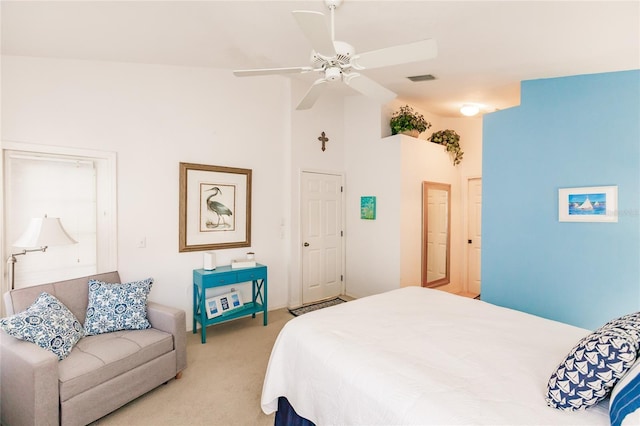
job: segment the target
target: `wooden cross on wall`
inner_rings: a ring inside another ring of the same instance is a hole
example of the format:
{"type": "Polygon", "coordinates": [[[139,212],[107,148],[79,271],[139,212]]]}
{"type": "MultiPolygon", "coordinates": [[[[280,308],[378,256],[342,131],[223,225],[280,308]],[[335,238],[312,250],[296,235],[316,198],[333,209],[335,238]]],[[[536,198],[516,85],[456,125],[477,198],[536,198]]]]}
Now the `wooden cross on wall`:
{"type": "Polygon", "coordinates": [[[329,138],[327,138],[324,131],[323,130],[320,137],[318,137],[318,140],[322,142],[322,151],[325,151],[326,149],[325,143],[329,141],[329,138]]]}

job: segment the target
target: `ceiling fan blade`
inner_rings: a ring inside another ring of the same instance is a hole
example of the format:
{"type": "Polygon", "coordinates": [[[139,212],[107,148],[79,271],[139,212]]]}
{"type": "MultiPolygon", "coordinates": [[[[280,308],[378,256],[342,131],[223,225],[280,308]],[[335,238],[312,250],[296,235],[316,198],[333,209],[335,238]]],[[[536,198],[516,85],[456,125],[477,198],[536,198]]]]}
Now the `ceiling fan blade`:
{"type": "Polygon", "coordinates": [[[383,104],[389,102],[397,97],[397,94],[391,91],[374,81],[358,73],[351,73],[349,74],[344,74],[344,82],[357,91],[369,97],[377,100],[383,104]]]}
{"type": "Polygon", "coordinates": [[[336,57],[336,52],[331,34],[327,26],[323,13],[312,11],[293,11],[292,13],[306,37],[310,42],[314,51],[325,57],[336,57]]]}
{"type": "Polygon", "coordinates": [[[319,79],[312,85],[305,95],[296,108],[296,110],[305,110],[311,108],[320,96],[324,90],[326,86],[324,84],[328,82],[324,79],[319,79]]]}
{"type": "Polygon", "coordinates": [[[437,56],[437,45],[434,39],[429,39],[420,41],[357,54],[352,60],[355,69],[370,69],[420,61],[432,59],[437,56]]]}
{"type": "Polygon", "coordinates": [[[290,67],[286,68],[281,68],[259,69],[241,70],[237,70],[233,71],[234,75],[239,77],[250,76],[270,75],[277,74],[285,74],[304,73],[309,72],[315,70],[311,67],[290,67]]]}

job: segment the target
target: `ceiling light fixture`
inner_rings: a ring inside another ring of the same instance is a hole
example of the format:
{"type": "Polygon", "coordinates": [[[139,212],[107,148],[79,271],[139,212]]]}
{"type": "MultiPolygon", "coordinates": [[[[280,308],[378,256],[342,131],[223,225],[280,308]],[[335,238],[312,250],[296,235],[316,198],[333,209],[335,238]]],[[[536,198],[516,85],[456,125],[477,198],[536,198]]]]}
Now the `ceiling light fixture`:
{"type": "Polygon", "coordinates": [[[479,113],[480,109],[479,105],[473,104],[465,104],[460,108],[460,111],[463,115],[468,116],[474,116],[479,113]]]}

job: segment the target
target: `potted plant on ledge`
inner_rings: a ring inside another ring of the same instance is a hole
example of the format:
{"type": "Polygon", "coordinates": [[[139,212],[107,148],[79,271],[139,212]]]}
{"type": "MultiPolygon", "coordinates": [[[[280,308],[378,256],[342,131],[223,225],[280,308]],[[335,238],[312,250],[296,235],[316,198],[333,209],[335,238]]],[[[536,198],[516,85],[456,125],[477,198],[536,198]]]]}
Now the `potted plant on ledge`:
{"type": "Polygon", "coordinates": [[[423,115],[415,111],[410,106],[406,105],[400,107],[392,116],[390,120],[390,124],[392,135],[400,133],[416,137],[421,133],[431,127],[431,123],[426,120],[423,115]]]}
{"type": "Polygon", "coordinates": [[[458,165],[461,161],[464,153],[461,148],[459,143],[460,137],[454,130],[447,129],[440,131],[435,132],[427,139],[434,143],[440,144],[445,146],[446,150],[451,154],[454,165],[458,165]]]}

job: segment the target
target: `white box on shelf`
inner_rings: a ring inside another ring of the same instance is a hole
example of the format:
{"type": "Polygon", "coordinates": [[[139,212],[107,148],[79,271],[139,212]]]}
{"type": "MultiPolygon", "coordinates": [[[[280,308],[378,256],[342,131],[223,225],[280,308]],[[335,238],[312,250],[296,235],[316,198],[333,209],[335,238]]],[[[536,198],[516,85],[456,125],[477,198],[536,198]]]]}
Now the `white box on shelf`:
{"type": "Polygon", "coordinates": [[[216,268],[216,260],[215,253],[213,252],[205,252],[203,256],[203,269],[206,270],[215,270],[216,268]]]}
{"type": "Polygon", "coordinates": [[[241,268],[256,267],[257,264],[255,260],[239,259],[235,259],[231,261],[231,267],[232,269],[241,268]]]}

